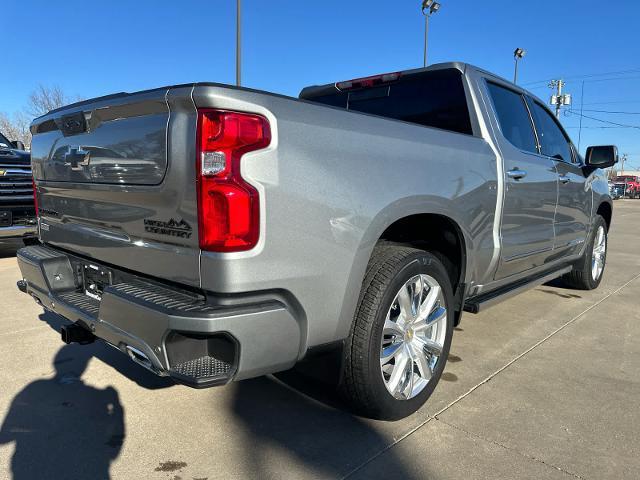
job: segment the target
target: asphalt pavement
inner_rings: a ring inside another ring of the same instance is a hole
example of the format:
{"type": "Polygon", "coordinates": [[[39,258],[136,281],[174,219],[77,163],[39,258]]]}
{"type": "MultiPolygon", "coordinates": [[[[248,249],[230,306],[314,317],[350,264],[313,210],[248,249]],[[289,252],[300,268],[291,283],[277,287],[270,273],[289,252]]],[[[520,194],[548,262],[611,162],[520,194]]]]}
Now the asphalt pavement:
{"type": "Polygon", "coordinates": [[[477,315],[465,314],[455,333],[446,372],[429,402],[413,416],[398,422],[376,422],[345,413],[331,388],[301,371],[240,382],[219,388],[196,391],[156,377],[104,344],[64,346],[59,339],[60,318],[44,311],[14,287],[20,276],[14,256],[17,245],[0,246],[0,478],[27,479],[286,479],[491,479],[637,479],[640,475],[640,276],[640,200],[616,200],[606,269],[600,289],[588,292],[565,289],[556,282],[536,288],[477,315]]]}

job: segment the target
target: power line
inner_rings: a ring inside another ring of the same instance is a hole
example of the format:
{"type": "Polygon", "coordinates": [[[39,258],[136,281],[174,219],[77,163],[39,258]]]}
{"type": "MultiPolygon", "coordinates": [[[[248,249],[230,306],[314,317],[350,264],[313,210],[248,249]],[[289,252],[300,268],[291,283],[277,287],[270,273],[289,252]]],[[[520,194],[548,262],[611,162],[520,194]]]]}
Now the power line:
{"type": "Polygon", "coordinates": [[[636,68],[627,70],[610,72],[604,72],[591,74],[587,74],[570,76],[564,78],[574,79],[593,78],[593,77],[613,75],[624,75],[634,73],[640,73],[640,68],[636,68]]]}
{"type": "Polygon", "coordinates": [[[578,128],[587,129],[612,129],[631,128],[637,128],[633,126],[581,126],[583,127],[577,126],[566,126],[563,128],[570,129],[580,129],[578,128]]]}
{"type": "MultiPolygon", "coordinates": [[[[625,77],[621,76],[620,77],[604,78],[595,79],[589,80],[582,80],[582,81],[586,83],[595,83],[600,82],[615,81],[624,80],[624,81],[640,79],[640,76],[625,77]]],[[[529,90],[530,89],[538,89],[543,87],[542,82],[536,82],[536,86],[529,86],[530,84],[523,84],[523,86],[528,86],[529,90]]],[[[581,80],[581,79],[574,78],[573,80],[581,80]]]]}
{"type": "MultiPolygon", "coordinates": [[[[580,75],[566,76],[562,78],[567,79],[573,80],[578,79],[592,78],[601,76],[618,75],[626,75],[634,73],[640,73],[640,69],[632,69],[628,70],[610,72],[606,72],[580,75]]],[[[523,86],[535,85],[542,83],[548,83],[551,79],[542,80],[524,83],[523,86]]]]}
{"type": "Polygon", "coordinates": [[[640,79],[640,76],[635,76],[631,77],[621,77],[605,78],[601,79],[585,80],[586,83],[604,82],[609,81],[625,80],[629,80],[640,79]]]}
{"type": "Polygon", "coordinates": [[[568,110],[568,113],[592,120],[608,124],[614,125],[619,127],[639,129],[640,131],[640,125],[633,125],[623,124],[602,119],[582,114],[579,113],[572,110],[568,110]]]}
{"type": "Polygon", "coordinates": [[[640,112],[619,111],[613,111],[594,109],[585,109],[582,111],[591,112],[603,113],[612,114],[616,114],[635,115],[640,115],[640,112]]]}
{"type": "Polygon", "coordinates": [[[614,104],[623,104],[636,103],[640,103],[640,100],[616,100],[614,101],[610,101],[590,102],[583,104],[586,105],[595,105],[614,104]]]}

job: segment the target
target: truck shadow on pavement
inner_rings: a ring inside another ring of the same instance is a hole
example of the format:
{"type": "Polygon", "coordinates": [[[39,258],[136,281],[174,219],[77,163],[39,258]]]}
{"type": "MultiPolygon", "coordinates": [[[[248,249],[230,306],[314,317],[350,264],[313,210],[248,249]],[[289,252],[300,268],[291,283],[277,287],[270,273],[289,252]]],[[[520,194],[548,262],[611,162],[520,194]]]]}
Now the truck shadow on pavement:
{"type": "MultiPolygon", "coordinates": [[[[246,478],[300,478],[301,470],[311,477],[345,478],[385,449],[394,441],[380,432],[381,422],[360,418],[348,412],[332,383],[326,382],[305,370],[295,369],[272,377],[263,377],[239,382],[229,387],[234,389],[230,409],[242,431],[246,433],[251,446],[246,451],[246,478]]],[[[414,476],[405,468],[406,462],[399,458],[396,449],[389,449],[384,454],[385,472],[380,476],[411,480],[414,476]]]]}
{"type": "Polygon", "coordinates": [[[125,417],[118,393],[113,387],[99,389],[85,384],[81,378],[92,355],[84,347],[71,345],[60,348],[54,359],[55,376],[50,379],[35,380],[15,396],[0,429],[0,445],[15,442],[15,451],[10,465],[14,480],[31,479],[70,479],[75,478],[108,479],[110,463],[119,455],[125,436],[125,417]]]}
{"type": "MultiPolygon", "coordinates": [[[[101,389],[85,384],[82,377],[90,360],[96,358],[109,365],[132,381],[146,389],[166,388],[175,385],[172,381],[151,374],[129,360],[126,356],[101,342],[88,345],[64,345],[57,353],[53,361],[55,372],[54,378],[37,380],[29,384],[15,396],[0,428],[0,444],[15,443],[15,450],[11,463],[11,469],[14,480],[30,479],[109,479],[110,463],[118,457],[126,436],[125,413],[116,390],[112,387],[101,389]]],[[[46,311],[39,318],[57,332],[66,321],[55,314],[46,311]]]]}
{"type": "MultiPolygon", "coordinates": [[[[0,445],[16,443],[11,465],[13,480],[32,479],[109,479],[111,463],[118,458],[126,437],[126,417],[117,390],[110,386],[102,389],[85,384],[82,378],[90,359],[97,358],[145,389],[167,388],[174,385],[172,381],[155,376],[129,360],[126,356],[101,342],[88,345],[64,345],[57,353],[53,361],[55,377],[33,381],[15,396],[0,428],[0,445]]],[[[249,448],[243,449],[239,461],[245,465],[246,478],[296,478],[300,470],[294,473],[290,467],[291,463],[311,476],[320,474],[332,478],[343,478],[387,448],[393,441],[390,435],[385,435],[379,430],[383,423],[357,417],[348,412],[336,392],[335,386],[327,380],[333,370],[326,365],[319,377],[308,368],[299,368],[270,377],[264,377],[239,382],[227,387],[231,395],[230,412],[235,417],[234,434],[246,433],[249,448]],[[283,462],[273,462],[273,454],[286,456],[283,462]]],[[[398,457],[397,448],[384,452],[385,476],[410,480],[415,477],[406,469],[407,462],[398,457]]],[[[46,312],[39,317],[57,332],[66,321],[54,313],[46,312]]]]}

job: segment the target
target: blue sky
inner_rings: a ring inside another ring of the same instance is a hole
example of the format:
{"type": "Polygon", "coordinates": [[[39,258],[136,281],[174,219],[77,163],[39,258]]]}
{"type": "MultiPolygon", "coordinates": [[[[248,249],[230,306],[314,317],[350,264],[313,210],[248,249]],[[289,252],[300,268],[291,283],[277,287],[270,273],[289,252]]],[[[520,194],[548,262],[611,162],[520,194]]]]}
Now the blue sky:
{"type": "MultiPolygon", "coordinates": [[[[39,84],[60,86],[69,95],[87,97],[195,81],[234,82],[235,0],[180,1],[146,0],[108,2],[4,0],[2,8],[5,69],[0,76],[0,110],[10,113],[23,108],[29,93],[39,84]]],[[[521,63],[519,81],[545,100],[550,93],[545,80],[566,77],[566,91],[573,94],[575,111],[580,109],[580,91],[584,80],[584,115],[624,125],[640,126],[640,42],[638,38],[640,1],[589,2],[570,0],[552,2],[441,0],[442,8],[430,21],[429,63],[457,60],[469,62],[509,78],[513,77],[513,48],[524,47],[528,53],[521,63]],[[609,72],[628,72],[623,74],[600,75],[609,72]]],[[[284,0],[243,0],[243,85],[295,96],[303,86],[422,66],[423,23],[418,0],[329,0],[319,1],[284,0]]],[[[589,144],[618,144],[621,151],[629,154],[629,165],[640,167],[640,128],[623,128],[583,117],[581,151],[589,144]]],[[[562,116],[562,120],[577,144],[578,140],[578,115],[562,116]]]]}

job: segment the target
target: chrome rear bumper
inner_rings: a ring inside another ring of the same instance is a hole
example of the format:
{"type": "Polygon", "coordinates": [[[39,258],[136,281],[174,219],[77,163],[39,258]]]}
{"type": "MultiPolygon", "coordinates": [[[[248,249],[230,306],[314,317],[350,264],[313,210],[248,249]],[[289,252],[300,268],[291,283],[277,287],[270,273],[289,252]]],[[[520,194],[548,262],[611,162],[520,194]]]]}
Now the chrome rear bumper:
{"type": "Polygon", "coordinates": [[[4,227],[0,227],[0,240],[4,239],[19,238],[37,235],[37,226],[35,225],[21,226],[23,225],[15,225],[17,226],[4,227]]]}

